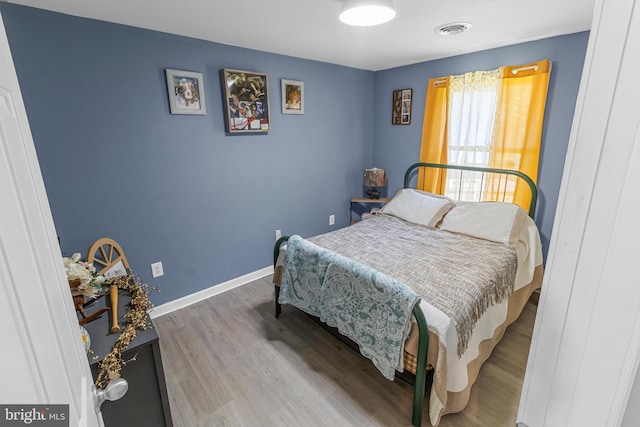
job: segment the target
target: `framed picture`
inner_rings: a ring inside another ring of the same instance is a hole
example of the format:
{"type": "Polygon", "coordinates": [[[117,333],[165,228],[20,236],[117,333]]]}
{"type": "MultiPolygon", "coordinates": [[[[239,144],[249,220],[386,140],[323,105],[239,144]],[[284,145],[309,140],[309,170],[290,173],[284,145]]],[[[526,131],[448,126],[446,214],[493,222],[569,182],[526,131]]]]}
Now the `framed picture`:
{"type": "Polygon", "coordinates": [[[402,89],[393,91],[392,116],[392,125],[409,125],[411,122],[412,94],[412,89],[402,89]]]}
{"type": "Polygon", "coordinates": [[[269,96],[268,79],[267,74],[248,71],[228,69],[221,70],[223,86],[223,91],[227,129],[228,133],[251,133],[268,132],[270,128],[269,111],[269,96]]]}
{"type": "Polygon", "coordinates": [[[171,114],[185,114],[206,115],[206,110],[203,74],[194,72],[166,69],[166,75],[168,90],[170,109],[171,114]]]}
{"type": "Polygon", "coordinates": [[[282,114],[304,114],[304,84],[302,81],[298,81],[282,79],[281,84],[282,114]]]}

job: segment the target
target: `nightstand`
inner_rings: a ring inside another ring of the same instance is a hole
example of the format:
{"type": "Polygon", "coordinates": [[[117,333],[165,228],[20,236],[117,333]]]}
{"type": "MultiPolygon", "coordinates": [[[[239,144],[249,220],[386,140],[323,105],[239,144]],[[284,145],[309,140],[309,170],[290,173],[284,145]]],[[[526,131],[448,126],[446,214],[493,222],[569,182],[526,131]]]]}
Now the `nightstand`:
{"type": "Polygon", "coordinates": [[[391,200],[390,198],[385,198],[373,199],[365,197],[352,197],[350,201],[350,223],[352,224],[358,221],[353,220],[352,216],[354,204],[369,205],[383,206],[383,205],[391,200]]]}

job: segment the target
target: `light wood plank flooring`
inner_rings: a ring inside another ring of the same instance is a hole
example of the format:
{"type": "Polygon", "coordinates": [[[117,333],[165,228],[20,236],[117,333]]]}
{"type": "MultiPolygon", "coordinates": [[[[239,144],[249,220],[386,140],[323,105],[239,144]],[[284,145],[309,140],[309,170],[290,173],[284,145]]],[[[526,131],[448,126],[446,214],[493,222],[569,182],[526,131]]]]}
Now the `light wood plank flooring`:
{"type": "MultiPolygon", "coordinates": [[[[266,277],[156,319],[173,421],[178,426],[410,426],[413,389],[397,380],[392,382],[385,379],[368,360],[349,348],[297,309],[285,305],[279,319],[274,318],[272,277],[266,277]]],[[[441,427],[514,427],[536,308],[530,301],[520,318],[510,326],[491,357],[485,364],[473,389],[469,405],[463,412],[444,416],[441,427]]],[[[430,426],[426,403],[421,425],[430,426]]]]}

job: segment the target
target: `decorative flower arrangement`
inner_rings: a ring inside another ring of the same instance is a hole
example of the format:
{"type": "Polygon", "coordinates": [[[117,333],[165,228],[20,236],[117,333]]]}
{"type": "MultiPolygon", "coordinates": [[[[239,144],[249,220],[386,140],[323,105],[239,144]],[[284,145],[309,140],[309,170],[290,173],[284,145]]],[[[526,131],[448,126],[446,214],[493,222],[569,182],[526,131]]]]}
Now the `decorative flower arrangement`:
{"type": "Polygon", "coordinates": [[[92,297],[95,293],[100,291],[104,285],[108,283],[105,277],[97,274],[96,269],[92,264],[82,261],[80,253],[75,253],[69,258],[64,256],[63,261],[67,277],[71,290],[73,296],[83,296],[92,297]]]}

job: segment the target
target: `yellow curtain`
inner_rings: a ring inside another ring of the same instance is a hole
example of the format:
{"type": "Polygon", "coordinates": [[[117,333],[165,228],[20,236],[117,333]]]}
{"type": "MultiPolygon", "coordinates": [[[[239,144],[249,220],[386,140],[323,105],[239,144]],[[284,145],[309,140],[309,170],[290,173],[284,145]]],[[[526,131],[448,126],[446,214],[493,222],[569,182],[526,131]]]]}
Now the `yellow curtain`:
{"type": "MultiPolygon", "coordinates": [[[[502,83],[498,100],[494,129],[491,142],[491,153],[489,167],[519,170],[537,181],[542,128],[551,64],[547,59],[531,64],[501,67],[502,75],[502,83]]],[[[447,163],[447,135],[449,124],[449,95],[452,76],[430,79],[426,97],[420,157],[420,162],[447,163]]],[[[503,200],[516,203],[527,210],[530,202],[530,191],[522,181],[506,181],[504,177],[489,176],[485,185],[485,200],[503,200]],[[513,198],[508,194],[513,193],[513,198]]],[[[436,193],[443,193],[446,181],[445,171],[427,170],[419,170],[417,188],[436,193]]]]}
{"type": "MultiPolygon", "coordinates": [[[[490,167],[519,170],[532,178],[535,183],[537,179],[543,121],[551,64],[549,60],[543,60],[535,63],[517,66],[503,66],[503,80],[497,108],[496,121],[493,134],[490,167]]],[[[512,201],[527,210],[530,202],[530,193],[528,187],[520,179],[517,184],[511,184],[515,189],[512,201]]],[[[493,181],[489,186],[489,190],[499,188],[510,187],[509,183],[493,181]]]]}
{"type": "MultiPolygon", "coordinates": [[[[429,80],[426,98],[420,157],[420,162],[447,163],[447,130],[449,77],[435,78],[429,80]]],[[[429,192],[442,194],[446,180],[446,171],[443,169],[419,168],[417,188],[429,192]]]]}

